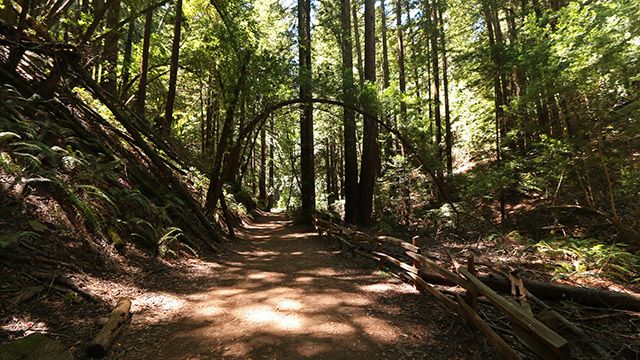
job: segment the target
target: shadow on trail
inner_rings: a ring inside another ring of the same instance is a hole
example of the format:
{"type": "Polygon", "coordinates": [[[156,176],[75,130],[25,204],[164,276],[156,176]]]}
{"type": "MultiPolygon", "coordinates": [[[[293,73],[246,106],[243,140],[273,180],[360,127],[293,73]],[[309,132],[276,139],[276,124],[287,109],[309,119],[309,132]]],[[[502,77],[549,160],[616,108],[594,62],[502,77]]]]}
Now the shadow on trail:
{"type": "Polygon", "coordinates": [[[174,292],[186,300],[179,317],[167,322],[140,325],[113,354],[114,359],[187,359],[250,358],[289,359],[308,358],[331,359],[400,358],[467,359],[481,347],[467,329],[436,302],[418,293],[411,287],[376,271],[373,263],[365,259],[341,255],[335,245],[319,237],[307,227],[293,225],[281,215],[271,214],[257,219],[240,232],[238,240],[230,246],[231,250],[195,281],[202,289],[186,283],[174,292]]]}

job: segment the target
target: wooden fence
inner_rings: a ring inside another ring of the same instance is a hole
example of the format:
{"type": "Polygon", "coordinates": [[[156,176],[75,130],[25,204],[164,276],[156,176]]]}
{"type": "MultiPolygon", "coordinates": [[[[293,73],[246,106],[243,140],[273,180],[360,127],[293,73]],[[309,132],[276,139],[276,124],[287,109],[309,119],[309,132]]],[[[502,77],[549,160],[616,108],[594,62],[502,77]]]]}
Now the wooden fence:
{"type": "MultiPolygon", "coordinates": [[[[479,314],[477,310],[478,298],[493,305],[499,311],[510,319],[513,333],[520,342],[544,359],[570,359],[569,348],[567,340],[548,327],[534,315],[528,302],[502,296],[481,281],[477,276],[473,258],[468,259],[466,266],[460,266],[452,256],[455,270],[449,270],[426,256],[415,238],[410,242],[388,236],[374,236],[324,220],[316,216],[314,220],[314,227],[320,235],[337,241],[338,245],[352,254],[366,257],[376,261],[379,265],[394,268],[411,280],[416,288],[432,295],[450,310],[458,314],[484,334],[503,359],[522,359],[521,355],[510,346],[479,314]],[[459,293],[442,291],[433,283],[434,275],[458,286],[459,293]],[[399,258],[411,259],[411,263],[403,262],[399,258]]],[[[513,287],[518,288],[523,298],[527,296],[536,298],[527,292],[521,280],[513,276],[509,276],[513,287]]],[[[596,345],[593,349],[598,352],[601,358],[611,358],[604,350],[596,345]]],[[[553,311],[562,323],[571,323],[553,311]]],[[[540,302],[543,307],[548,310],[544,303],[540,302]]]]}

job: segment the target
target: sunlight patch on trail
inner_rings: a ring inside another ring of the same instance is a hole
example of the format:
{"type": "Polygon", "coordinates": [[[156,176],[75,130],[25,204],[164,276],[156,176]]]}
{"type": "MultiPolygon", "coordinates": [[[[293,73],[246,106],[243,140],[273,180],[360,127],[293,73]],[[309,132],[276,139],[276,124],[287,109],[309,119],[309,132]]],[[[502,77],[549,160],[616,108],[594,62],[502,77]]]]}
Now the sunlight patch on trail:
{"type": "Polygon", "coordinates": [[[271,327],[278,330],[295,331],[301,328],[304,323],[304,319],[296,314],[279,312],[275,311],[271,308],[266,306],[251,306],[253,307],[243,308],[237,311],[238,315],[246,321],[252,324],[260,325],[262,327],[271,327]]]}

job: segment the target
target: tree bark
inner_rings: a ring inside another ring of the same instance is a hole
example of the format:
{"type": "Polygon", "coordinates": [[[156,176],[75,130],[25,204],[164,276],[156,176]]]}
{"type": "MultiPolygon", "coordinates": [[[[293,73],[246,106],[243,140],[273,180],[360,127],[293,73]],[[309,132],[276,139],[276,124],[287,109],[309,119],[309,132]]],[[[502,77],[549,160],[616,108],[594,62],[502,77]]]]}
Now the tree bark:
{"type": "MultiPolygon", "coordinates": [[[[356,146],[356,131],[355,112],[351,109],[345,107],[343,110],[344,171],[345,211],[345,222],[352,223],[355,219],[355,213],[357,205],[358,187],[358,172],[356,146]]],[[[341,0],[341,17],[342,39],[341,43],[342,61],[342,96],[344,104],[353,105],[355,101],[353,71],[353,61],[351,31],[350,10],[350,0],[341,0]]]]}
{"type": "Polygon", "coordinates": [[[267,209],[269,212],[274,205],[274,195],[275,188],[274,177],[275,175],[274,170],[274,142],[273,138],[274,136],[273,119],[271,119],[270,124],[270,134],[271,132],[269,147],[269,165],[268,163],[269,168],[268,179],[267,209]]]}
{"type": "MultiPolygon", "coordinates": [[[[484,19],[487,26],[487,32],[489,40],[489,44],[494,67],[494,81],[495,103],[495,132],[496,154],[496,161],[500,166],[502,156],[501,147],[502,131],[503,127],[502,124],[504,120],[504,97],[503,88],[501,84],[501,69],[499,57],[499,52],[495,27],[500,25],[494,23],[494,19],[492,15],[493,11],[490,4],[487,0],[483,0],[482,3],[484,19]]],[[[499,198],[501,221],[504,221],[506,217],[504,195],[503,189],[500,189],[499,198]]]]}
{"type": "MultiPolygon", "coordinates": [[[[210,213],[216,208],[219,199],[222,194],[222,187],[225,180],[223,172],[223,160],[228,148],[228,144],[233,136],[233,121],[239,101],[241,90],[244,86],[247,77],[246,71],[251,55],[247,53],[240,67],[238,81],[233,91],[229,105],[225,112],[225,116],[220,133],[219,140],[216,146],[215,156],[210,175],[210,183],[207,191],[207,195],[205,203],[205,210],[210,213]]],[[[242,134],[243,136],[251,133],[250,131],[246,134],[242,134]]]]}
{"type": "MultiPolygon", "coordinates": [[[[386,5],[384,0],[380,0],[381,18],[382,49],[383,61],[382,65],[383,79],[383,89],[387,89],[390,85],[390,75],[388,55],[387,32],[387,22],[386,5]]],[[[390,133],[384,132],[385,146],[384,156],[387,161],[393,154],[393,139],[390,133]]],[[[388,110],[384,115],[388,123],[390,120],[390,116],[388,110]]],[[[378,172],[382,172],[382,167],[380,163],[378,167],[378,172]]]]}
{"type": "MultiPolygon", "coordinates": [[[[101,85],[107,91],[112,95],[117,96],[117,82],[118,46],[120,34],[116,31],[108,33],[110,34],[104,38],[104,43],[103,54],[104,68],[103,70],[104,74],[101,85]]],[[[121,0],[115,0],[107,12],[106,17],[106,24],[108,28],[116,27],[119,21],[121,6],[121,0]]]]}
{"type": "MultiPolygon", "coordinates": [[[[311,102],[302,104],[302,113],[300,119],[300,141],[301,157],[302,215],[303,221],[310,224],[312,220],[312,216],[315,209],[315,180],[314,157],[313,120],[313,106],[311,102]]],[[[298,24],[299,46],[299,62],[300,66],[299,71],[300,95],[301,99],[312,99],[311,72],[311,45],[310,22],[310,0],[298,0],[298,24]]]]}
{"type": "Polygon", "coordinates": [[[121,100],[125,100],[127,96],[127,85],[130,79],[130,69],[132,57],[132,48],[134,32],[136,23],[134,18],[129,25],[125,42],[123,58],[123,67],[121,79],[119,92],[121,100]]]}
{"type": "MultiPolygon", "coordinates": [[[[398,52],[398,70],[399,90],[402,96],[404,96],[406,91],[405,62],[404,41],[402,27],[402,11],[401,0],[396,0],[396,24],[397,30],[398,52]]],[[[400,123],[404,122],[406,115],[407,109],[405,99],[401,99],[400,104],[400,123]]]]}
{"type": "Polygon", "coordinates": [[[359,84],[362,86],[364,83],[364,76],[362,56],[362,50],[360,38],[360,29],[357,14],[357,6],[356,4],[358,0],[354,0],[351,4],[352,8],[353,24],[355,42],[357,61],[357,65],[359,80],[359,84]]]}
{"type": "Polygon", "coordinates": [[[443,6],[440,6],[438,10],[439,14],[440,39],[442,52],[442,74],[444,91],[445,131],[445,144],[446,166],[448,176],[452,176],[452,136],[451,127],[448,80],[448,66],[446,48],[446,43],[444,25],[442,12],[444,11],[443,6]]]}
{"type": "Polygon", "coordinates": [[[386,7],[385,0],[380,0],[381,25],[382,45],[382,51],[383,61],[382,65],[383,79],[383,89],[387,89],[390,84],[390,76],[388,54],[387,31],[387,24],[386,7]]]}
{"type": "Polygon", "coordinates": [[[266,130],[263,125],[260,135],[260,140],[261,144],[260,149],[260,161],[259,184],[259,198],[262,203],[262,205],[266,207],[267,194],[266,189],[266,171],[267,173],[266,164],[266,130]]]}
{"type": "Polygon", "coordinates": [[[442,156],[442,151],[441,147],[442,139],[442,130],[440,106],[440,82],[438,40],[438,17],[437,13],[438,5],[438,0],[433,0],[430,10],[430,29],[431,51],[431,59],[433,74],[433,84],[434,88],[433,92],[435,129],[436,159],[437,157],[438,165],[436,171],[437,176],[441,178],[442,172],[441,168],[442,156]]]}
{"type": "Polygon", "coordinates": [[[176,93],[177,79],[179,64],[179,54],[181,33],[182,21],[182,0],[177,0],[176,5],[176,16],[174,24],[174,30],[170,69],[170,74],[165,112],[161,129],[161,134],[166,140],[170,133],[173,120],[173,113],[176,93]]]}
{"type": "Polygon", "coordinates": [[[140,77],[136,97],[136,101],[135,110],[138,115],[143,118],[145,117],[145,110],[146,92],[150,52],[151,33],[153,24],[153,11],[148,11],[145,17],[145,21],[142,53],[140,69],[140,77]]]}
{"type": "MultiPolygon", "coordinates": [[[[377,137],[378,139],[377,114],[368,113],[364,116],[363,137],[363,146],[361,158],[361,166],[358,205],[356,213],[356,223],[362,226],[369,226],[371,223],[371,218],[373,207],[373,200],[376,172],[376,166],[378,150],[377,137]]],[[[365,80],[368,81],[370,86],[375,86],[376,79],[375,54],[375,4],[374,0],[365,0],[365,35],[364,70],[365,80]]],[[[366,104],[371,107],[375,107],[375,104],[366,104]]]]}

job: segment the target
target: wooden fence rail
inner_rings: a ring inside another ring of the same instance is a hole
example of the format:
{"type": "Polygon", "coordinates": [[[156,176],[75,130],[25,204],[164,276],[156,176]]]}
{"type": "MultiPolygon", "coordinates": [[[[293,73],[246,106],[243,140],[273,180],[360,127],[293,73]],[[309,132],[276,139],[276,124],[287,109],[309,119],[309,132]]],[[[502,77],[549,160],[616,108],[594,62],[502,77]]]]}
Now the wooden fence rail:
{"type": "Polygon", "coordinates": [[[570,359],[567,341],[536,318],[531,312],[524,309],[512,299],[500,295],[476,277],[472,259],[467,268],[457,266],[456,273],[444,267],[424,254],[422,248],[417,245],[415,239],[411,242],[388,236],[375,236],[327,221],[316,216],[314,220],[315,229],[322,236],[337,241],[339,247],[346,249],[354,256],[359,255],[372,259],[381,265],[386,265],[398,269],[412,281],[416,288],[433,296],[451,310],[459,315],[485,335],[503,359],[521,359],[521,355],[510,346],[477,312],[477,296],[482,295],[484,300],[492,305],[511,320],[517,338],[527,347],[546,359],[570,359]],[[468,293],[465,300],[458,296],[453,297],[446,294],[424,278],[433,278],[432,272],[446,281],[456,285],[468,293]],[[412,261],[411,265],[402,261],[391,254],[384,252],[384,245],[397,246],[401,254],[406,254],[412,261]]]}

